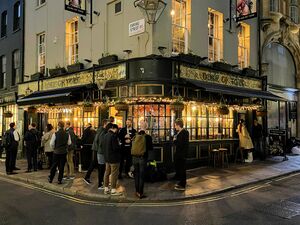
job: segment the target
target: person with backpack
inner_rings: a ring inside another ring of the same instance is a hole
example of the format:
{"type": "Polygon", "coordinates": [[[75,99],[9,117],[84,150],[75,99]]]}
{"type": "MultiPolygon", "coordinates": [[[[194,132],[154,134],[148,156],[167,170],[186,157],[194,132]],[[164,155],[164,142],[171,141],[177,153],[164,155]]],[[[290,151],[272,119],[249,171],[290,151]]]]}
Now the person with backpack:
{"type": "Polygon", "coordinates": [[[11,124],[10,122],[10,129],[5,132],[2,142],[4,147],[6,151],[6,159],[5,163],[7,176],[8,175],[17,174],[12,170],[18,170],[20,169],[16,167],[16,160],[18,148],[18,144],[20,140],[20,136],[16,129],[16,125],[13,121],[11,124]]]}
{"type": "Polygon", "coordinates": [[[135,135],[136,134],[136,130],[132,127],[132,121],[131,119],[127,119],[126,122],[126,126],[120,129],[119,134],[119,139],[121,143],[121,157],[119,173],[119,179],[122,179],[122,175],[124,162],[125,160],[125,173],[128,177],[133,178],[134,178],[132,172],[130,172],[130,168],[132,165],[132,158],[131,153],[132,139],[135,135]]]}
{"type": "Polygon", "coordinates": [[[147,125],[143,120],[140,124],[140,129],[133,139],[132,144],[131,153],[133,162],[134,170],[135,187],[136,191],[136,196],[141,199],[146,197],[144,194],[145,171],[148,158],[148,153],[153,150],[152,137],[149,135],[145,133],[145,132],[147,128],[147,125]]]}
{"type": "Polygon", "coordinates": [[[121,152],[119,144],[118,135],[117,137],[118,129],[118,125],[109,123],[107,127],[108,132],[105,134],[103,142],[104,157],[106,164],[106,166],[104,178],[104,194],[110,194],[114,196],[122,195],[122,192],[117,192],[116,187],[118,178],[120,161],[121,157],[121,152]],[[109,177],[111,174],[111,192],[109,189],[109,177]]]}
{"type": "Polygon", "coordinates": [[[94,158],[96,158],[91,164],[89,169],[84,179],[84,180],[87,184],[91,184],[90,177],[90,176],[95,167],[96,168],[98,169],[98,190],[100,190],[104,189],[104,184],[103,182],[105,170],[105,164],[103,147],[103,143],[104,137],[107,132],[106,127],[108,124],[108,120],[103,118],[102,122],[102,126],[98,128],[92,147],[92,149],[95,155],[94,158]]]}
{"type": "Polygon", "coordinates": [[[37,163],[38,153],[38,148],[40,145],[39,134],[36,128],[36,122],[35,124],[34,122],[29,125],[28,129],[25,134],[24,138],[26,151],[27,161],[28,165],[26,173],[27,172],[32,172],[32,167],[34,171],[37,171],[38,167],[37,163]]]}
{"type": "Polygon", "coordinates": [[[58,166],[59,167],[58,184],[62,184],[62,181],[64,172],[64,168],[66,161],[66,156],[68,151],[68,147],[72,144],[70,135],[64,130],[64,122],[59,120],[58,125],[58,129],[52,137],[50,142],[50,146],[54,149],[53,163],[51,168],[50,170],[50,174],[48,177],[48,183],[52,183],[53,179],[54,179],[57,167],[58,166]]]}
{"type": "Polygon", "coordinates": [[[74,153],[76,146],[77,136],[75,135],[73,127],[71,127],[71,125],[70,121],[67,121],[66,124],[66,133],[70,136],[71,140],[71,145],[68,145],[67,159],[67,163],[65,165],[65,172],[64,177],[66,177],[68,179],[74,179],[75,177],[74,168],[74,164],[73,159],[74,153]]]}
{"type": "Polygon", "coordinates": [[[175,135],[173,140],[176,148],[176,151],[174,156],[175,166],[175,172],[176,172],[175,176],[178,181],[174,188],[175,190],[184,191],[185,191],[186,185],[186,159],[189,147],[189,132],[185,129],[183,127],[183,120],[181,119],[176,119],[175,124],[175,128],[177,132],[177,134],[175,135]]]}

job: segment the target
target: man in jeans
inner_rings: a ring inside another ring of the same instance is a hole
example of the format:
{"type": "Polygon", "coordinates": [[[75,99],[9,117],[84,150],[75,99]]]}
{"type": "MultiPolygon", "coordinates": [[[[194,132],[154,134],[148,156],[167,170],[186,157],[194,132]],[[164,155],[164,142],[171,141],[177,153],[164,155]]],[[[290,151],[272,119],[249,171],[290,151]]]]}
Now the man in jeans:
{"type": "Polygon", "coordinates": [[[145,122],[141,122],[140,126],[140,130],[135,138],[140,138],[140,137],[144,139],[142,142],[134,141],[133,140],[133,144],[132,148],[136,148],[141,147],[145,149],[143,155],[133,155],[132,157],[134,169],[134,176],[135,182],[136,196],[141,199],[146,197],[144,194],[144,187],[145,173],[145,169],[148,158],[148,152],[153,150],[152,138],[151,136],[146,134],[145,132],[147,127],[147,125],[145,122]],[[134,146],[137,145],[139,146],[134,146]]]}
{"type": "Polygon", "coordinates": [[[74,164],[73,159],[74,151],[76,147],[76,136],[72,127],[71,126],[70,121],[67,121],[66,124],[66,133],[70,136],[72,144],[68,146],[67,158],[67,162],[65,166],[65,172],[64,176],[68,179],[73,179],[75,178],[74,171],[74,164]]]}
{"type": "Polygon", "coordinates": [[[120,161],[121,157],[121,153],[118,139],[117,134],[118,130],[118,126],[115,124],[109,124],[107,128],[108,128],[108,131],[104,138],[103,143],[104,149],[104,156],[106,164],[106,166],[104,178],[104,194],[110,194],[115,196],[122,195],[122,192],[117,192],[116,190],[117,180],[118,178],[120,161]],[[111,174],[111,192],[108,187],[109,185],[109,177],[111,174]]]}
{"type": "Polygon", "coordinates": [[[53,162],[52,166],[50,170],[50,174],[48,177],[49,184],[50,182],[51,184],[55,175],[57,166],[59,166],[59,169],[58,184],[62,184],[62,182],[64,171],[64,167],[65,165],[68,146],[70,146],[72,142],[71,141],[70,135],[68,135],[64,129],[64,122],[59,120],[58,125],[58,130],[54,135],[53,134],[50,142],[50,146],[54,149],[53,162]]]}

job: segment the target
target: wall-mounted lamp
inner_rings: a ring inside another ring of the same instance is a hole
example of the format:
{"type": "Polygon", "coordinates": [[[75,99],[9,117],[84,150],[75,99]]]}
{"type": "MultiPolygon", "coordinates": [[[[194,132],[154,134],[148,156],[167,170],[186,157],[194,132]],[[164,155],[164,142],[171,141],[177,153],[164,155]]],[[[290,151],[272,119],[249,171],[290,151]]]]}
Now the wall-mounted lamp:
{"type": "Polygon", "coordinates": [[[85,18],[81,16],[80,18],[82,22],[85,22],[86,21],[85,18]]]}
{"type": "Polygon", "coordinates": [[[129,59],[129,57],[132,52],[132,50],[128,49],[122,51],[127,54],[127,59],[129,59]]]}
{"type": "Polygon", "coordinates": [[[162,14],[167,5],[168,4],[161,0],[135,0],[134,5],[136,7],[140,8],[141,11],[145,14],[146,14],[148,24],[155,24],[162,14]]]}
{"type": "Polygon", "coordinates": [[[158,48],[159,52],[163,55],[165,54],[165,49],[167,49],[167,48],[163,46],[159,46],[158,48]]]}
{"type": "Polygon", "coordinates": [[[100,12],[97,11],[93,11],[93,12],[96,16],[100,16],[100,12]]]}

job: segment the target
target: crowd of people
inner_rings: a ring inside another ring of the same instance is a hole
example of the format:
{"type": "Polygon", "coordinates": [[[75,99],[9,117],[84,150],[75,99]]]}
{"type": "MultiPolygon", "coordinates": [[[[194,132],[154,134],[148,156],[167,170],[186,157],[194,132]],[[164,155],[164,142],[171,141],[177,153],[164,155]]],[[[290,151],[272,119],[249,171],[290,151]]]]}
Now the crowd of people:
{"type": "MultiPolygon", "coordinates": [[[[123,179],[123,171],[127,178],[131,178],[135,179],[135,194],[137,198],[145,198],[144,187],[146,166],[149,159],[149,152],[153,151],[152,137],[147,134],[147,124],[144,120],[140,122],[138,131],[133,128],[133,123],[129,117],[126,121],[126,126],[120,129],[114,122],[114,117],[108,119],[104,119],[101,125],[96,131],[90,123],[85,127],[81,140],[76,136],[70,122],[58,121],[58,130],[54,130],[52,124],[47,124],[46,129],[42,135],[37,129],[36,123],[31,123],[24,135],[24,143],[27,159],[27,173],[35,172],[40,168],[38,157],[39,151],[43,151],[47,157],[47,165],[50,172],[47,182],[52,183],[57,172],[58,174],[58,184],[62,184],[64,179],[69,180],[75,178],[73,155],[76,149],[80,146],[81,151],[82,166],[79,170],[87,170],[83,179],[87,184],[91,184],[91,174],[95,168],[98,170],[98,189],[106,193],[114,196],[123,195],[117,189],[117,185],[118,179],[123,179]]],[[[172,178],[178,181],[174,188],[177,190],[184,191],[186,187],[186,160],[189,144],[189,132],[183,126],[183,120],[177,119],[174,125],[176,132],[174,136],[175,154],[175,176],[172,178]]],[[[10,123],[10,129],[3,135],[3,144],[6,150],[6,171],[8,175],[16,174],[16,159],[20,136],[17,131],[15,123],[10,123]]]]}

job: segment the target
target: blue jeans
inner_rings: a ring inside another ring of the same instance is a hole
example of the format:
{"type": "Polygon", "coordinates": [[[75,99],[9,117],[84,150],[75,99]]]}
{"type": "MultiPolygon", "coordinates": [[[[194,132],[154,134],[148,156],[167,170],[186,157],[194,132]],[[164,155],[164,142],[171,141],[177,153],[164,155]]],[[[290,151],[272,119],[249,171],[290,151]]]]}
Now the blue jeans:
{"type": "Polygon", "coordinates": [[[135,186],[136,192],[137,192],[142,195],[144,192],[143,193],[144,186],[145,174],[146,160],[142,157],[134,157],[133,155],[134,176],[135,182],[135,186]]]}

